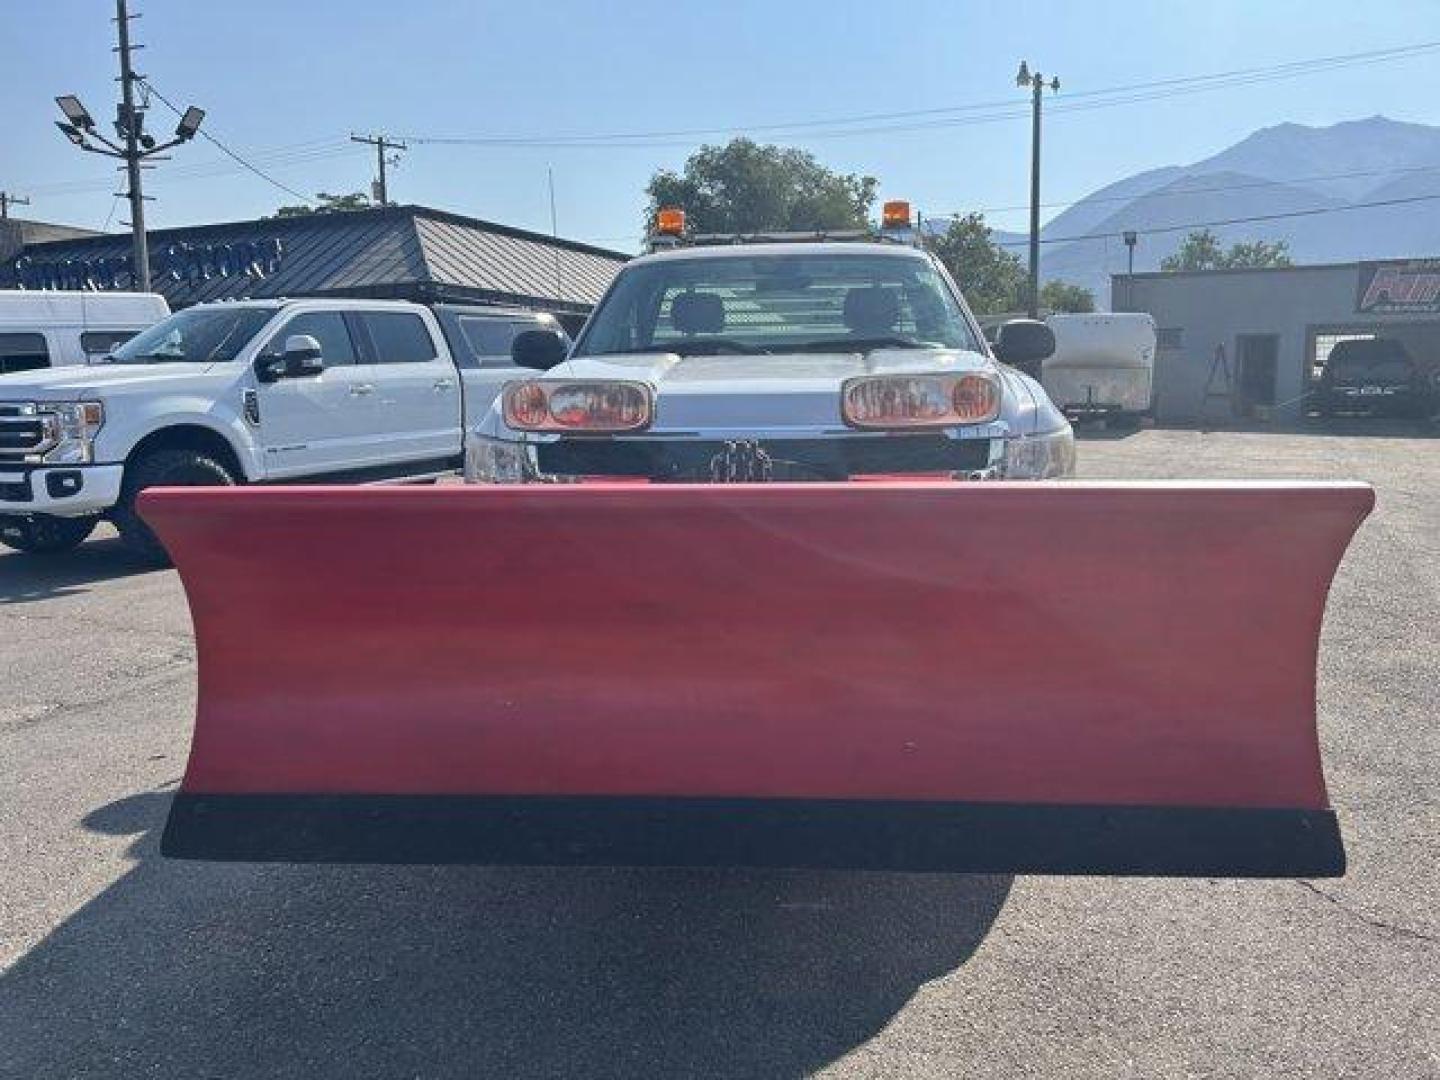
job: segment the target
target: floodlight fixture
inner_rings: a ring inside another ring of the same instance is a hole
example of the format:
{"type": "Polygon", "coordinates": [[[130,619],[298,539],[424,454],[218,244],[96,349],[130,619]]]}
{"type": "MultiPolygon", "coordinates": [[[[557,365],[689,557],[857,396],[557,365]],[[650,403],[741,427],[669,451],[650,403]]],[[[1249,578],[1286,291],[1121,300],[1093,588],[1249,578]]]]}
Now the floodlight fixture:
{"type": "Polygon", "coordinates": [[[83,131],[87,131],[95,128],[95,122],[76,95],[62,95],[56,97],[55,101],[70,124],[83,131]]]}

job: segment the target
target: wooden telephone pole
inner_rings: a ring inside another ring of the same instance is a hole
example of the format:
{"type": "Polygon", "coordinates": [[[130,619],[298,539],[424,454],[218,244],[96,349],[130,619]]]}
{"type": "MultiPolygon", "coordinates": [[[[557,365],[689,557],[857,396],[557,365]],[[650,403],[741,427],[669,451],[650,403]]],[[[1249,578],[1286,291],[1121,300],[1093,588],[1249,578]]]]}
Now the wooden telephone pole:
{"type": "Polygon", "coordinates": [[[387,159],[387,150],[405,151],[409,148],[404,142],[390,139],[386,135],[368,136],[359,136],[352,134],[349,139],[353,142],[371,145],[376,148],[378,172],[375,200],[382,206],[389,205],[387,178],[387,165],[398,164],[398,154],[387,159]]]}
{"type": "Polygon", "coordinates": [[[15,195],[5,191],[0,191],[0,220],[7,220],[9,217],[9,208],[13,205],[30,205],[29,198],[15,195]]]}

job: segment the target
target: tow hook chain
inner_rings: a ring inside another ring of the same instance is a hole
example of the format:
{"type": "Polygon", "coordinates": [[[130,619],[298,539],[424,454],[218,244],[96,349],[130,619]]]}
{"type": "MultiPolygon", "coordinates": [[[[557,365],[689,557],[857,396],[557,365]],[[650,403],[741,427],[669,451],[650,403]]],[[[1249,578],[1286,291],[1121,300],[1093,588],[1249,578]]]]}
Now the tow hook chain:
{"type": "Polygon", "coordinates": [[[718,483],[768,482],[772,479],[774,462],[770,455],[754,440],[727,440],[720,451],[713,456],[709,463],[711,482],[718,483]]]}

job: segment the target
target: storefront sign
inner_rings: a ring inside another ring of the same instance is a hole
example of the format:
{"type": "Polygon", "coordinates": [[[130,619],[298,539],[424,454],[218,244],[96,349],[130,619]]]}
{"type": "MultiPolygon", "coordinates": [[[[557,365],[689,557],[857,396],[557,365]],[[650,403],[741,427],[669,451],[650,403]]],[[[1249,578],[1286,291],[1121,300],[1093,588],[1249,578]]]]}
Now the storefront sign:
{"type": "Polygon", "coordinates": [[[1357,296],[1357,312],[1369,314],[1400,313],[1431,313],[1440,311],[1440,259],[1425,259],[1399,262],[1365,263],[1360,266],[1357,296]]]}
{"type": "MultiPolygon", "coordinates": [[[[196,284],[216,278],[243,277],[262,279],[278,271],[282,263],[283,247],[277,238],[267,238],[218,244],[169,243],[151,251],[151,270],[157,286],[165,281],[196,284]]],[[[12,267],[16,283],[23,289],[102,290],[135,288],[137,284],[132,258],[129,254],[85,259],[61,259],[53,261],[39,261],[28,255],[16,259],[12,267]]]]}

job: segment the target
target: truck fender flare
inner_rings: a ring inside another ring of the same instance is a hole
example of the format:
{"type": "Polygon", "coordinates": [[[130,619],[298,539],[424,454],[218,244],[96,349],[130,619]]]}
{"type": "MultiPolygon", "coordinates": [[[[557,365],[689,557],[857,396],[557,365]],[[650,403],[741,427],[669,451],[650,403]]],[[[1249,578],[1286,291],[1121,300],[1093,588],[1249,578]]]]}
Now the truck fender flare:
{"type": "Polygon", "coordinates": [[[254,482],[264,478],[263,463],[258,455],[254,440],[238,420],[227,423],[217,423],[213,416],[200,413],[175,413],[171,412],[154,418],[126,456],[125,463],[127,468],[146,451],[173,441],[183,446],[185,431],[197,429],[219,439],[224,445],[230,458],[239,466],[242,475],[236,479],[254,482]]]}

